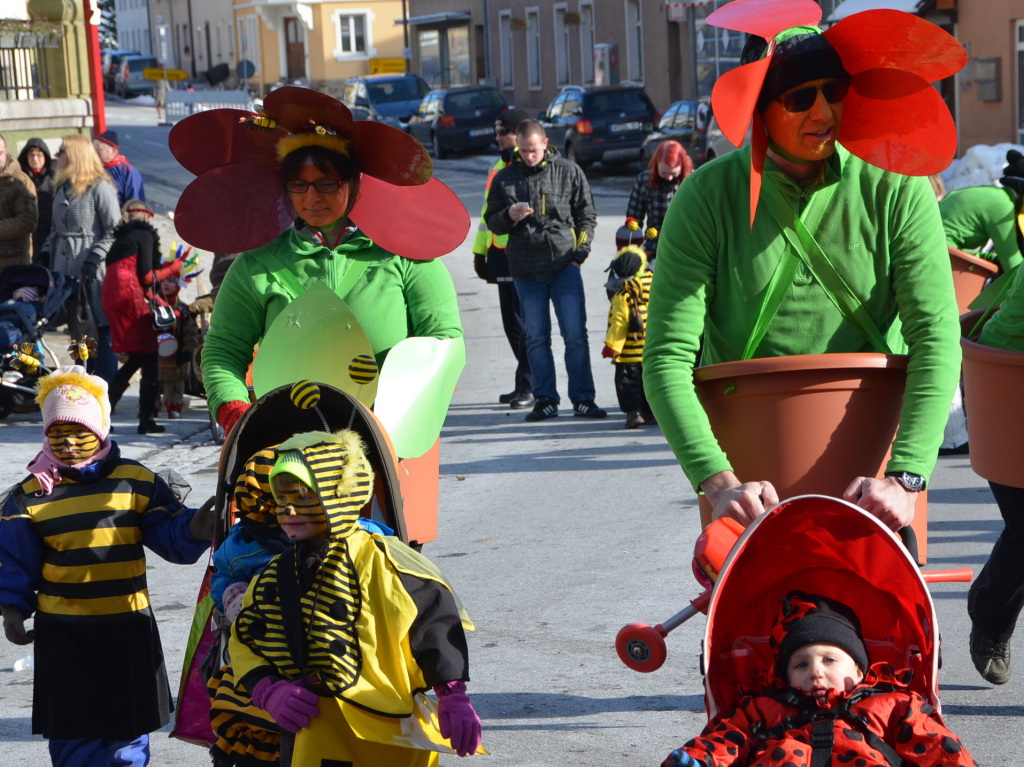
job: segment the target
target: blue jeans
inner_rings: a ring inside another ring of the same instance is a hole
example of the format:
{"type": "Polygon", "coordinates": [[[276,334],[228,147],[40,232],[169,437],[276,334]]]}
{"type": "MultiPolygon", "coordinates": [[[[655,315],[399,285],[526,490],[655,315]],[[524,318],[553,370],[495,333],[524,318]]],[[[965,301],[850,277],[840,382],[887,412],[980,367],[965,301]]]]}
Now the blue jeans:
{"type": "Polygon", "coordinates": [[[95,356],[87,362],[87,371],[105,380],[108,384],[112,382],[117,372],[118,366],[116,355],[111,350],[112,335],[110,325],[97,327],[97,350],[95,356]]]}
{"type": "Polygon", "coordinates": [[[53,767],[144,767],[150,763],[149,735],[144,734],[132,741],[119,741],[100,739],[52,739],[47,742],[53,767]]]}
{"type": "Polygon", "coordinates": [[[548,281],[531,281],[520,279],[514,281],[520,300],[527,336],[527,353],[533,378],[533,392],[536,397],[559,402],[551,343],[551,321],[549,303],[553,306],[565,348],[565,364],[568,377],[568,391],[570,402],[576,403],[594,400],[595,388],[591,369],[586,322],[585,299],[581,271],[576,265],[571,264],[548,281]]]}

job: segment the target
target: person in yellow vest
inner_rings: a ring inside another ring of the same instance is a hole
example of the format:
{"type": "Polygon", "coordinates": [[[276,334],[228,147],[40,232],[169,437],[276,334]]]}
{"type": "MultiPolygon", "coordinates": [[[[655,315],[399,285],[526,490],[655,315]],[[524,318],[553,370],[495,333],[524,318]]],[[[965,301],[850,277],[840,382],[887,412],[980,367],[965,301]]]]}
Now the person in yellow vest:
{"type": "Polygon", "coordinates": [[[505,249],[509,235],[496,235],[489,230],[484,219],[487,202],[487,196],[494,178],[498,172],[511,162],[516,144],[516,129],[521,122],[530,116],[524,109],[512,108],[500,114],[495,123],[495,139],[501,153],[498,159],[489,171],[484,196],[484,204],[477,233],[473,244],[474,268],[478,277],[497,286],[503,328],[517,363],[513,391],[499,395],[499,403],[509,405],[513,410],[531,407],[535,401],[532,392],[533,382],[526,347],[526,328],[518,295],[513,280],[509,273],[505,249]]]}

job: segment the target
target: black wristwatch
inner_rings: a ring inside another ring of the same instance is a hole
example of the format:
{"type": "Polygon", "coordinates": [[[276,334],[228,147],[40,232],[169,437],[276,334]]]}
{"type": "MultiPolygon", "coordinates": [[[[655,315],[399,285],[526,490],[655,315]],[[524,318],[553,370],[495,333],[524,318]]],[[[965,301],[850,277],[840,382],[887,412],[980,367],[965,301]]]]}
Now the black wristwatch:
{"type": "Polygon", "coordinates": [[[926,486],[926,481],[923,476],[903,471],[896,471],[892,472],[887,472],[884,476],[894,478],[901,487],[908,492],[920,492],[924,490],[926,486]]]}

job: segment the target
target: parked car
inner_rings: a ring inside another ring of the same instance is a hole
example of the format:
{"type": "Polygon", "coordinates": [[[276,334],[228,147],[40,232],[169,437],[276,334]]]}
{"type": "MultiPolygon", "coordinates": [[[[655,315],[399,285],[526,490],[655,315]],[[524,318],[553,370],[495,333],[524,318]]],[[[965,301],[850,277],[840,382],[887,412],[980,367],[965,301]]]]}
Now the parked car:
{"type": "Polygon", "coordinates": [[[566,157],[585,167],[597,161],[607,164],[635,162],[640,159],[640,149],[644,139],[659,121],[660,117],[653,103],[641,86],[565,86],[539,118],[546,131],[550,143],[566,157]]]}
{"type": "Polygon", "coordinates": [[[410,119],[429,90],[427,83],[416,74],[382,74],[351,78],[345,81],[341,100],[351,111],[355,120],[372,120],[384,122],[405,130],[410,119]]]}
{"type": "MultiPolygon", "coordinates": [[[[709,120],[708,127],[705,136],[705,161],[710,161],[714,159],[738,148],[724,135],[718,126],[713,114],[709,120]]],[[[751,135],[751,130],[749,126],[741,146],[745,146],[750,143],[751,135]]]]}
{"type": "Polygon", "coordinates": [[[158,67],[157,59],[153,56],[132,55],[122,58],[120,73],[115,83],[115,93],[122,98],[128,98],[140,95],[152,95],[154,88],[153,81],[145,79],[143,74],[145,69],[158,67]]]}
{"type": "Polygon", "coordinates": [[[508,108],[507,102],[496,88],[488,86],[471,86],[432,90],[426,95],[408,125],[408,132],[431,149],[432,155],[439,159],[445,158],[449,152],[459,150],[480,150],[494,143],[494,127],[497,117],[508,108]]]}
{"type": "Polygon", "coordinates": [[[646,166],[659,145],[668,140],[677,141],[685,148],[693,161],[695,167],[703,163],[705,159],[707,129],[710,116],[710,106],[708,98],[686,99],[674,102],[668,107],[653,132],[646,137],[641,147],[641,163],[646,166]]]}
{"type": "Polygon", "coordinates": [[[116,87],[115,84],[117,79],[120,74],[121,63],[126,56],[133,55],[142,55],[139,51],[123,49],[105,49],[101,51],[101,70],[105,91],[114,92],[116,87]]]}

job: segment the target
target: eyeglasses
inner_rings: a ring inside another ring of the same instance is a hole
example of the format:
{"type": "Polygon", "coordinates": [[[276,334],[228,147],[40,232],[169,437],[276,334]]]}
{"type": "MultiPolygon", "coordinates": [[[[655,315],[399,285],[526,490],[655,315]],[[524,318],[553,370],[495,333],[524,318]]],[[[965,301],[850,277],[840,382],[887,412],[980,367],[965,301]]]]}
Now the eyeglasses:
{"type": "Polygon", "coordinates": [[[342,182],[336,179],[324,179],[313,182],[299,181],[290,182],[287,186],[290,193],[297,194],[304,194],[312,185],[318,193],[325,194],[329,194],[337,192],[342,182]]]}
{"type": "Polygon", "coordinates": [[[511,133],[510,130],[502,126],[495,126],[495,131],[496,135],[500,137],[505,136],[511,133]]]}
{"type": "Polygon", "coordinates": [[[831,80],[816,86],[806,86],[792,90],[776,98],[788,112],[797,113],[808,111],[816,101],[819,89],[829,104],[835,104],[843,100],[849,92],[850,82],[848,78],[831,80]]]}

